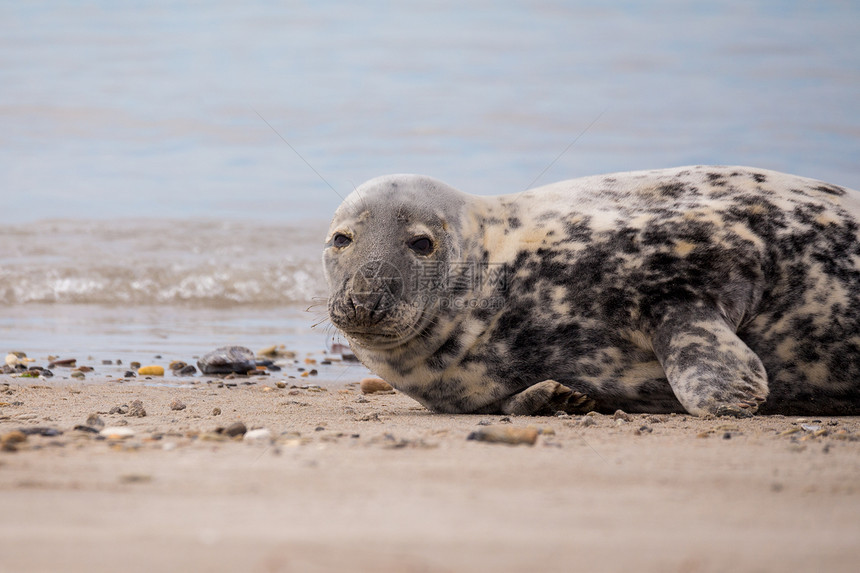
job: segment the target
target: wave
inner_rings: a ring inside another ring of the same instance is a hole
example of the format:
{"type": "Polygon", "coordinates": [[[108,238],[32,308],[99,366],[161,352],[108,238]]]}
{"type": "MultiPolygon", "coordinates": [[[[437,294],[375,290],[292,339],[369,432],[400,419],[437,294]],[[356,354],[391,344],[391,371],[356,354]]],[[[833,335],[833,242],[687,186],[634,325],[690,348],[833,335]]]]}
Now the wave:
{"type": "Polygon", "coordinates": [[[156,304],[263,305],[306,304],[325,297],[326,289],[321,263],[321,246],[325,231],[325,224],[280,225],[258,222],[183,220],[84,221],[53,220],[25,225],[13,225],[0,228],[0,303],[7,305],[34,303],[68,303],[146,305],[156,304]]]}

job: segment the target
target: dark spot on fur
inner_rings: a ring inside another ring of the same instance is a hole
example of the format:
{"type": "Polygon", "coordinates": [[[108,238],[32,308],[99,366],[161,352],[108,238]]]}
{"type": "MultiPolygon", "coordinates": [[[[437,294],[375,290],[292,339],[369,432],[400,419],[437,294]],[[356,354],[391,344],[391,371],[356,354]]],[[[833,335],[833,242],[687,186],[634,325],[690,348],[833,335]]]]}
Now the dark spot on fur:
{"type": "Polygon", "coordinates": [[[726,186],[726,180],[724,175],[719,173],[707,173],[706,175],[709,183],[714,186],[721,187],[726,186]]]}
{"type": "Polygon", "coordinates": [[[675,199],[679,198],[685,194],[686,188],[682,183],[675,182],[673,183],[668,183],[660,185],[657,190],[661,195],[675,199]]]}
{"type": "Polygon", "coordinates": [[[814,189],[821,192],[836,196],[841,196],[845,195],[846,191],[842,188],[837,186],[831,185],[820,185],[814,188],[814,189]]]}

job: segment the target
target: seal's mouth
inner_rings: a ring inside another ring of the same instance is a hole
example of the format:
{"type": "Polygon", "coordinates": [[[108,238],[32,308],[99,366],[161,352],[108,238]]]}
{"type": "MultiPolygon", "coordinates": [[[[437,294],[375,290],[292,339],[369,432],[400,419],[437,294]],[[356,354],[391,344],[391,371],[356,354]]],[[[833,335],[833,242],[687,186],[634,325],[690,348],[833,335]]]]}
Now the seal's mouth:
{"type": "Polygon", "coordinates": [[[432,318],[428,313],[422,312],[413,324],[397,328],[390,326],[383,328],[364,327],[344,325],[345,326],[336,325],[347,337],[363,348],[370,350],[390,350],[404,345],[423,334],[432,318]]]}

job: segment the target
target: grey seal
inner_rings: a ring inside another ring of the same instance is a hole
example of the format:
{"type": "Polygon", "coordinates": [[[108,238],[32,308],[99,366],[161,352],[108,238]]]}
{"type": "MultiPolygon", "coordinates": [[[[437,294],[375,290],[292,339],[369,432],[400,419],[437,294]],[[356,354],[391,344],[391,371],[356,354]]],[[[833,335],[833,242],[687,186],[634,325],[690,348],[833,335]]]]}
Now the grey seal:
{"type": "Polygon", "coordinates": [[[482,196],[468,195],[432,178],[418,175],[390,175],[374,179],[357,188],[336,211],[326,240],[323,259],[329,289],[328,314],[364,365],[400,390],[436,412],[538,414],[585,411],[672,412],[745,416],[760,413],[860,415],[860,197],[856,191],[798,176],[747,167],[693,166],[595,176],[559,182],[517,194],[482,196]]]}

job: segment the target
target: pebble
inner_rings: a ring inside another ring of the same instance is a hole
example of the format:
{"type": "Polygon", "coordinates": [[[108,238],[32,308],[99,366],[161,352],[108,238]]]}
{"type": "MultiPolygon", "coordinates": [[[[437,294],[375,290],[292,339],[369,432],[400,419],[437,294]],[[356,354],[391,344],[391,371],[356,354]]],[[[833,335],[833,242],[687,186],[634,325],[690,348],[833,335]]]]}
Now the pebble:
{"type": "Polygon", "coordinates": [[[175,369],[174,372],[175,374],[181,376],[192,376],[196,374],[197,368],[193,365],[187,365],[177,371],[175,369]]]}
{"type": "Polygon", "coordinates": [[[588,427],[596,424],[596,423],[593,417],[589,416],[585,415],[587,416],[583,416],[580,420],[580,425],[584,427],[588,427]]]}
{"type": "Polygon", "coordinates": [[[633,417],[629,414],[620,409],[615,411],[613,415],[613,419],[618,420],[622,420],[626,422],[629,422],[633,420],[633,417]]]}
{"type": "Polygon", "coordinates": [[[61,435],[63,432],[57,429],[48,427],[28,427],[26,428],[20,428],[19,431],[27,435],[36,435],[46,437],[53,437],[61,435]]]}
{"type": "Polygon", "coordinates": [[[198,360],[197,364],[200,370],[204,374],[227,374],[234,373],[245,374],[256,369],[255,357],[254,353],[245,347],[235,346],[221,347],[213,351],[206,354],[198,360]]]}
{"type": "Polygon", "coordinates": [[[27,440],[27,435],[23,432],[19,430],[14,430],[0,436],[0,441],[4,445],[8,443],[14,444],[23,442],[27,440]]]}
{"type": "Polygon", "coordinates": [[[102,429],[98,434],[108,439],[116,440],[129,438],[135,435],[135,432],[131,429],[127,427],[109,427],[102,429]]]}
{"type": "Polygon", "coordinates": [[[74,426],[73,430],[97,434],[99,433],[99,429],[96,428],[88,425],[82,425],[81,424],[74,426]]]}
{"type": "Polygon", "coordinates": [[[781,432],[776,435],[780,436],[785,436],[800,432],[801,430],[800,428],[794,427],[795,428],[790,428],[781,432]]]}
{"type": "Polygon", "coordinates": [[[371,394],[381,392],[389,392],[394,390],[392,386],[380,378],[375,378],[369,377],[361,380],[359,384],[363,394],[371,394]]]}
{"type": "Polygon", "coordinates": [[[274,358],[289,358],[291,359],[296,357],[296,353],[292,351],[286,350],[285,345],[272,345],[262,349],[257,352],[257,356],[264,356],[274,358]]]}
{"type": "Polygon", "coordinates": [[[170,362],[169,367],[170,370],[175,371],[183,369],[187,364],[185,362],[177,360],[175,360],[170,362]]]}
{"type": "Polygon", "coordinates": [[[174,399],[170,404],[170,408],[171,410],[180,411],[186,409],[186,404],[184,404],[181,400],[177,399],[174,399]]]}
{"type": "Polygon", "coordinates": [[[244,423],[240,421],[232,424],[223,430],[223,434],[231,437],[242,436],[248,431],[244,423]]]}
{"type": "Polygon", "coordinates": [[[136,377],[136,373],[133,371],[130,370],[125,372],[123,377],[126,378],[131,378],[136,377]]]}
{"type": "Polygon", "coordinates": [[[55,360],[50,362],[48,367],[49,369],[53,368],[57,366],[62,367],[74,367],[76,363],[76,359],[72,358],[68,359],[55,360]]]}
{"type": "Polygon", "coordinates": [[[212,415],[215,416],[217,416],[221,414],[221,409],[217,407],[215,407],[212,411],[212,415]]]}
{"type": "Polygon", "coordinates": [[[138,370],[138,375],[145,376],[164,376],[164,367],[157,365],[150,365],[148,366],[140,367],[138,370]]]}
{"type": "Polygon", "coordinates": [[[133,369],[138,369],[141,367],[141,363],[137,361],[132,361],[129,366],[133,369]]]}
{"type": "Polygon", "coordinates": [[[142,401],[138,400],[133,400],[128,408],[128,412],[127,415],[133,417],[145,417],[147,414],[144,408],[142,401]]]}
{"type": "Polygon", "coordinates": [[[84,379],[86,377],[84,373],[76,370],[76,371],[71,372],[70,376],[74,378],[80,379],[84,379]]]}
{"type": "Polygon", "coordinates": [[[277,381],[276,384],[277,388],[281,389],[286,388],[286,383],[282,381],[277,381]]]}
{"type": "Polygon", "coordinates": [[[525,428],[504,426],[487,426],[472,432],[468,435],[467,440],[473,440],[491,443],[500,443],[514,445],[522,444],[533,445],[536,441],[539,434],[538,428],[530,427],[525,428]]]}
{"type": "Polygon", "coordinates": [[[245,432],[243,438],[244,441],[267,440],[271,439],[272,435],[271,431],[265,428],[256,429],[245,432]]]}
{"type": "Polygon", "coordinates": [[[119,406],[116,406],[112,407],[108,413],[111,414],[127,414],[129,409],[127,405],[123,405],[119,406]]]}

